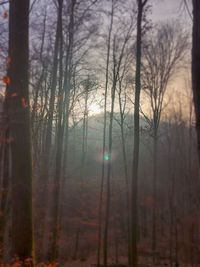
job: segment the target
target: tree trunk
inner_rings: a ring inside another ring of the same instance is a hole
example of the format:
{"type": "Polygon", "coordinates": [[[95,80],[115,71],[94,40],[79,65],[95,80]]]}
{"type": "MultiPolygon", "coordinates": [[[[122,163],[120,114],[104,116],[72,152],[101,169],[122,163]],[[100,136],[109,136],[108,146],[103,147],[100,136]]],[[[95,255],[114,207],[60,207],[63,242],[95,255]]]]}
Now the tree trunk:
{"type": "Polygon", "coordinates": [[[122,144],[123,159],[123,163],[125,179],[126,200],[126,212],[127,212],[126,216],[127,232],[128,250],[128,263],[130,264],[131,251],[130,236],[130,200],[129,185],[128,168],[127,157],[126,146],[124,130],[124,116],[122,108],[121,97],[121,93],[119,96],[120,115],[121,120],[120,125],[121,134],[122,144]]]}
{"type": "MultiPolygon", "coordinates": [[[[158,143],[157,130],[155,130],[155,132],[153,140],[153,199],[154,203],[153,208],[153,217],[152,234],[152,246],[153,258],[153,262],[155,265],[156,250],[157,232],[157,216],[156,212],[158,212],[157,205],[157,156],[158,148],[157,150],[158,143]]],[[[154,127],[156,127],[155,125],[154,127]]]]}
{"type": "Polygon", "coordinates": [[[193,97],[195,110],[196,120],[197,140],[198,144],[198,148],[199,162],[200,160],[200,103],[200,74],[199,76],[200,68],[200,51],[199,47],[200,41],[200,2],[197,0],[193,0],[193,23],[192,44],[192,81],[193,97]]]}
{"type": "Polygon", "coordinates": [[[107,178],[106,176],[107,180],[106,204],[105,219],[104,238],[104,242],[103,255],[103,259],[104,267],[107,267],[108,263],[108,234],[110,218],[110,208],[111,188],[111,177],[112,159],[112,155],[113,139],[112,134],[113,136],[113,127],[114,107],[115,102],[116,82],[116,78],[114,74],[114,78],[111,95],[112,102],[111,103],[111,108],[109,126],[109,131],[108,144],[109,142],[108,149],[108,157],[107,178]]]}
{"type": "MultiPolygon", "coordinates": [[[[70,105],[70,96],[71,86],[72,72],[73,66],[72,68],[73,61],[72,63],[73,57],[74,36],[75,28],[75,11],[76,1],[78,0],[71,0],[70,15],[70,20],[68,29],[69,33],[69,37],[68,44],[66,60],[64,78],[64,86],[63,84],[64,92],[64,103],[63,108],[64,112],[63,119],[63,129],[64,135],[63,144],[64,148],[63,163],[63,179],[65,178],[67,174],[67,170],[68,166],[67,167],[68,161],[68,145],[69,129],[69,125],[70,105]]],[[[63,182],[64,184],[64,179],[63,182]]]]}
{"type": "Polygon", "coordinates": [[[63,98],[62,85],[62,18],[63,0],[58,0],[58,28],[57,30],[58,38],[60,46],[60,61],[59,68],[60,66],[59,76],[60,74],[59,81],[59,97],[60,97],[58,105],[58,112],[59,110],[58,119],[58,126],[56,154],[56,165],[55,170],[54,185],[53,199],[52,203],[53,205],[52,210],[53,214],[53,237],[52,244],[50,250],[50,256],[53,261],[54,261],[58,258],[58,254],[59,248],[58,244],[60,228],[59,212],[60,198],[60,188],[61,178],[62,148],[63,134],[61,125],[62,117],[62,113],[61,115],[62,109],[63,98]]]}
{"type": "Polygon", "coordinates": [[[9,133],[8,129],[6,129],[4,134],[0,135],[3,137],[4,143],[0,144],[0,176],[1,174],[0,181],[1,186],[0,189],[1,190],[0,197],[0,260],[3,258],[4,254],[3,248],[4,244],[4,238],[6,223],[7,220],[6,207],[8,199],[8,193],[10,186],[9,158],[10,150],[10,144],[8,143],[9,133]]]}
{"type": "Polygon", "coordinates": [[[103,195],[103,191],[105,176],[105,164],[104,157],[106,150],[106,138],[107,118],[107,100],[108,90],[109,72],[110,52],[111,38],[113,23],[114,8],[113,1],[112,2],[111,17],[109,30],[108,37],[107,57],[106,60],[106,77],[105,86],[104,105],[104,117],[103,136],[103,150],[102,169],[101,181],[100,192],[99,202],[98,213],[98,239],[97,258],[97,267],[101,266],[100,265],[101,241],[102,237],[102,232],[101,234],[102,228],[102,205],[103,195]]]}
{"type": "Polygon", "coordinates": [[[131,254],[131,261],[130,263],[131,267],[138,267],[137,239],[138,231],[138,176],[139,154],[140,132],[139,110],[140,104],[141,79],[141,53],[142,31],[142,23],[143,9],[148,0],[141,1],[143,0],[137,0],[138,5],[137,26],[136,54],[136,63],[135,86],[135,94],[134,117],[134,144],[133,155],[132,174],[131,197],[131,254]]]}
{"type": "MultiPolygon", "coordinates": [[[[47,234],[47,229],[44,228],[47,227],[46,221],[47,213],[47,208],[48,190],[45,189],[49,187],[48,186],[50,163],[52,138],[53,120],[54,111],[55,107],[55,101],[57,81],[58,63],[58,59],[60,39],[61,17],[62,8],[60,10],[60,1],[58,0],[59,8],[58,6],[57,19],[56,32],[54,48],[53,65],[51,74],[50,93],[49,108],[47,116],[47,126],[45,127],[45,131],[43,141],[44,139],[44,145],[43,154],[44,158],[42,163],[41,172],[40,191],[39,193],[40,199],[43,203],[43,205],[40,212],[41,212],[40,216],[42,220],[42,231],[43,235],[42,239],[43,243],[42,246],[43,248],[44,258],[46,258],[46,254],[47,240],[48,239],[47,234]]],[[[50,244],[52,253],[53,255],[52,248],[53,244],[50,244]]]]}
{"type": "Polygon", "coordinates": [[[31,146],[30,117],[28,84],[29,82],[29,61],[29,44],[28,39],[29,35],[28,31],[29,27],[29,0],[22,0],[20,1],[14,0],[10,2],[9,31],[9,53],[10,63],[8,68],[7,81],[8,79],[7,87],[6,102],[8,114],[10,136],[12,140],[11,148],[12,158],[11,182],[12,186],[12,255],[16,254],[22,259],[29,258],[32,254],[32,169],[31,146]]]}

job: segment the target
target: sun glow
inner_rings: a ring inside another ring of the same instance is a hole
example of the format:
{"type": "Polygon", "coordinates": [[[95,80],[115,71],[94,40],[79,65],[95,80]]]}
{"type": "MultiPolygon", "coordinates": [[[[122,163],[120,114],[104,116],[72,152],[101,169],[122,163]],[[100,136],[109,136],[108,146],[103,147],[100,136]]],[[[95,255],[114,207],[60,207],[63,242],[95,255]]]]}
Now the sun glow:
{"type": "Polygon", "coordinates": [[[102,111],[101,107],[97,104],[96,103],[92,103],[91,105],[90,103],[88,110],[89,108],[89,113],[92,115],[96,114],[100,114],[102,111]]]}

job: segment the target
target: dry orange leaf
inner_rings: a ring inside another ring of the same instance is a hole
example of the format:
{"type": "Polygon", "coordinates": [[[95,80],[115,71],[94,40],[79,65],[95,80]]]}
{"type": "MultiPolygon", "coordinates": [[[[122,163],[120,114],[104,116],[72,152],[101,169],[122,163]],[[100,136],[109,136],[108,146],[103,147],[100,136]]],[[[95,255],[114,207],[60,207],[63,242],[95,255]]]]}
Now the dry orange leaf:
{"type": "Polygon", "coordinates": [[[23,108],[26,108],[28,106],[25,99],[26,98],[22,98],[21,100],[21,104],[23,108]]]}
{"type": "Polygon", "coordinates": [[[8,16],[8,12],[6,10],[3,14],[3,18],[6,19],[8,16]]]}
{"type": "Polygon", "coordinates": [[[10,84],[11,80],[9,76],[4,76],[2,79],[5,84],[8,85],[10,84]]]}
{"type": "Polygon", "coordinates": [[[13,93],[12,92],[11,97],[16,97],[17,95],[16,91],[15,93],[13,93]]]}

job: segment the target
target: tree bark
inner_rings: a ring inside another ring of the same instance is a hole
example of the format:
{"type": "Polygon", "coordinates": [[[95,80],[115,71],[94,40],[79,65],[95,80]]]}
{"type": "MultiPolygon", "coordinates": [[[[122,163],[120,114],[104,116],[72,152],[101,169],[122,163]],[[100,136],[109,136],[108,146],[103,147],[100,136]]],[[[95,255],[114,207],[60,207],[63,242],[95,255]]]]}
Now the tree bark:
{"type": "Polygon", "coordinates": [[[8,114],[10,138],[12,138],[11,149],[12,160],[11,165],[12,203],[12,255],[17,254],[22,259],[29,258],[32,254],[32,168],[31,145],[30,117],[28,84],[29,80],[29,43],[28,39],[29,35],[29,0],[12,0],[10,3],[9,26],[9,63],[7,77],[7,83],[6,102],[8,114]]]}
{"type": "Polygon", "coordinates": [[[130,263],[131,267],[137,267],[138,265],[137,239],[138,231],[138,177],[139,155],[140,131],[139,110],[140,102],[141,80],[141,54],[142,32],[142,24],[143,10],[148,0],[141,1],[143,0],[137,0],[138,5],[137,26],[136,52],[136,63],[135,86],[135,94],[134,117],[134,144],[133,155],[132,174],[131,197],[131,249],[132,247],[130,258],[130,263]]]}
{"type": "Polygon", "coordinates": [[[114,4],[112,0],[112,5],[110,23],[108,35],[107,57],[106,60],[106,74],[105,85],[104,104],[104,116],[103,135],[103,153],[102,170],[101,179],[100,194],[99,198],[98,217],[98,238],[97,257],[97,267],[101,266],[100,265],[101,242],[102,236],[102,208],[103,196],[103,192],[105,176],[105,164],[104,157],[106,150],[106,139],[107,119],[107,99],[108,91],[109,73],[110,53],[111,38],[113,25],[114,8],[114,4]]]}
{"type": "Polygon", "coordinates": [[[58,129],[57,134],[56,161],[54,183],[54,188],[52,206],[53,204],[52,210],[53,214],[53,234],[52,243],[50,249],[50,254],[51,260],[55,261],[58,258],[59,246],[58,244],[60,228],[60,218],[59,213],[61,182],[62,152],[62,148],[63,134],[61,122],[62,122],[62,113],[63,101],[62,82],[62,18],[63,0],[58,0],[58,18],[57,37],[59,41],[58,52],[60,51],[59,74],[60,75],[59,80],[59,94],[58,113],[59,111],[58,118],[58,129]]]}
{"type": "MultiPolygon", "coordinates": [[[[157,164],[158,144],[158,140],[157,131],[155,128],[155,131],[153,139],[153,199],[154,203],[153,208],[153,216],[152,235],[152,244],[153,260],[154,265],[155,263],[157,240],[157,213],[155,212],[159,211],[157,209],[157,164]]],[[[153,126],[156,128],[157,128],[157,126],[153,126]]]]}
{"type": "Polygon", "coordinates": [[[200,41],[200,2],[197,0],[193,0],[193,22],[192,43],[192,82],[193,96],[194,104],[196,119],[197,140],[198,146],[198,150],[199,160],[200,162],[200,103],[200,74],[199,76],[200,68],[200,51],[199,47],[200,41]]]}

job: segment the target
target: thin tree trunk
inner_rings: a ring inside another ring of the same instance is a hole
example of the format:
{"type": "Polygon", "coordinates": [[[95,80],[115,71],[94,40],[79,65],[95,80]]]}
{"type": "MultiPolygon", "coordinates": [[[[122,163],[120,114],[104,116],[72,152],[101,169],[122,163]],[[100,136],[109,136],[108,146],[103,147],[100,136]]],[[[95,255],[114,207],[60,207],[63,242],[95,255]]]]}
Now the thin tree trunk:
{"type": "MultiPolygon", "coordinates": [[[[157,145],[158,147],[158,141],[157,132],[155,129],[155,132],[153,142],[153,198],[154,202],[153,209],[153,219],[152,236],[152,244],[153,260],[153,264],[155,264],[156,256],[156,250],[157,232],[157,216],[156,212],[158,212],[157,205],[157,156],[158,150],[157,145]]],[[[156,127],[155,125],[154,127],[156,127]]]]}
{"type": "MultiPolygon", "coordinates": [[[[88,126],[88,105],[89,87],[89,76],[87,82],[86,80],[85,93],[85,103],[84,107],[83,124],[83,128],[82,145],[82,158],[81,162],[82,168],[82,176],[86,175],[85,174],[85,165],[87,148],[88,126]]],[[[82,178],[84,178],[83,176],[82,178]]]]}
{"type": "Polygon", "coordinates": [[[122,108],[121,97],[121,93],[119,96],[120,115],[121,120],[120,125],[121,134],[122,144],[123,162],[125,179],[126,197],[126,210],[127,214],[126,215],[127,231],[128,249],[128,263],[130,264],[131,247],[130,240],[130,204],[129,187],[128,168],[127,159],[126,146],[124,130],[124,117],[122,108]]]}
{"type": "Polygon", "coordinates": [[[116,267],[119,263],[119,244],[117,234],[115,231],[115,261],[116,267]]]}
{"type": "Polygon", "coordinates": [[[74,251],[73,260],[77,260],[77,258],[79,247],[79,241],[80,237],[79,239],[80,232],[80,228],[78,228],[76,234],[75,243],[75,247],[74,251]]]}
{"type": "Polygon", "coordinates": [[[52,138],[52,130],[53,120],[54,110],[56,91],[57,80],[58,62],[59,47],[60,37],[60,22],[61,24],[60,17],[60,11],[58,8],[58,13],[57,24],[55,41],[54,54],[53,65],[51,81],[50,94],[49,107],[48,116],[48,120],[46,132],[46,140],[45,147],[46,145],[45,157],[46,161],[45,162],[47,165],[48,167],[49,159],[49,155],[51,146],[52,138]]]}
{"type": "Polygon", "coordinates": [[[110,116],[109,129],[109,136],[108,141],[109,145],[108,152],[108,157],[107,177],[107,181],[106,203],[105,220],[104,237],[104,241],[103,239],[104,244],[103,253],[103,259],[104,267],[107,267],[108,263],[108,235],[110,216],[110,210],[111,184],[111,178],[112,158],[112,148],[113,142],[112,138],[113,126],[114,106],[115,99],[116,85],[116,81],[114,81],[114,82],[111,94],[112,99],[110,116]]]}
{"type": "Polygon", "coordinates": [[[103,136],[103,149],[102,168],[101,182],[100,191],[99,203],[98,212],[98,239],[97,258],[97,267],[101,266],[100,265],[101,244],[101,242],[102,236],[101,238],[102,232],[102,209],[103,191],[105,175],[105,162],[104,158],[106,150],[106,140],[107,112],[107,105],[108,85],[109,66],[110,58],[110,53],[111,37],[113,24],[114,8],[114,2],[112,1],[111,17],[108,38],[107,56],[106,63],[106,74],[104,102],[104,117],[103,136]]]}
{"type": "MultiPolygon", "coordinates": [[[[40,194],[43,205],[41,208],[41,217],[44,221],[43,220],[42,225],[43,231],[42,229],[43,237],[42,236],[43,243],[42,245],[43,249],[43,257],[46,258],[47,246],[47,229],[45,229],[46,225],[47,210],[48,190],[45,189],[49,187],[48,186],[50,163],[51,151],[52,139],[53,119],[55,108],[55,103],[56,91],[57,81],[58,63],[58,59],[60,39],[61,15],[62,10],[60,10],[60,4],[57,13],[57,19],[56,32],[54,49],[53,62],[52,72],[51,74],[50,93],[49,108],[47,116],[47,125],[44,134],[44,140],[43,138],[44,144],[43,155],[44,157],[41,168],[40,194]]],[[[53,251],[52,245],[53,247],[54,239],[50,245],[51,255],[53,255],[53,251]]]]}
{"type": "MultiPolygon", "coordinates": [[[[64,147],[63,166],[63,179],[66,177],[67,173],[68,157],[68,141],[69,129],[70,101],[71,82],[72,74],[72,63],[73,55],[74,35],[75,26],[74,23],[74,16],[75,10],[76,0],[71,0],[70,17],[70,21],[68,29],[69,33],[68,47],[67,50],[66,62],[65,66],[64,83],[63,87],[64,89],[64,103],[63,107],[64,111],[63,120],[63,126],[64,138],[63,143],[64,147]]],[[[63,180],[63,184],[64,184],[64,180],[63,180]]]]}
{"type": "Polygon", "coordinates": [[[137,26],[136,54],[136,64],[135,87],[135,94],[134,117],[134,144],[133,155],[132,174],[131,197],[131,258],[130,267],[137,267],[138,265],[137,239],[138,231],[138,177],[139,155],[140,133],[140,125],[139,110],[140,102],[141,80],[141,53],[142,31],[142,21],[143,9],[147,1],[137,0],[138,5],[137,26]]]}
{"type": "Polygon", "coordinates": [[[60,196],[61,174],[62,152],[62,148],[63,134],[61,125],[62,117],[63,98],[62,85],[62,18],[63,0],[58,0],[59,7],[58,12],[58,36],[60,47],[59,47],[60,52],[59,73],[60,77],[59,78],[59,96],[60,98],[58,104],[58,130],[57,143],[56,160],[56,164],[54,182],[53,202],[53,236],[52,245],[50,249],[50,254],[51,258],[54,262],[58,257],[59,246],[58,244],[60,228],[59,214],[60,196]]]}
{"type": "Polygon", "coordinates": [[[116,56],[116,38],[114,38],[113,43],[113,82],[111,90],[111,107],[109,125],[108,147],[108,151],[107,172],[107,183],[106,202],[105,219],[104,238],[103,243],[104,241],[103,256],[103,262],[105,267],[107,266],[108,262],[108,234],[110,218],[110,208],[111,188],[111,179],[112,159],[113,138],[113,124],[114,114],[115,100],[116,88],[119,77],[119,73],[122,59],[124,54],[124,51],[128,38],[126,37],[123,44],[119,58],[118,62],[117,63],[116,56]]]}
{"type": "Polygon", "coordinates": [[[193,0],[193,22],[192,43],[192,82],[193,96],[194,104],[196,119],[197,140],[198,144],[198,148],[199,162],[200,160],[200,104],[199,106],[200,100],[200,74],[199,76],[200,68],[200,51],[199,47],[200,41],[200,1],[198,0],[193,0]]]}

